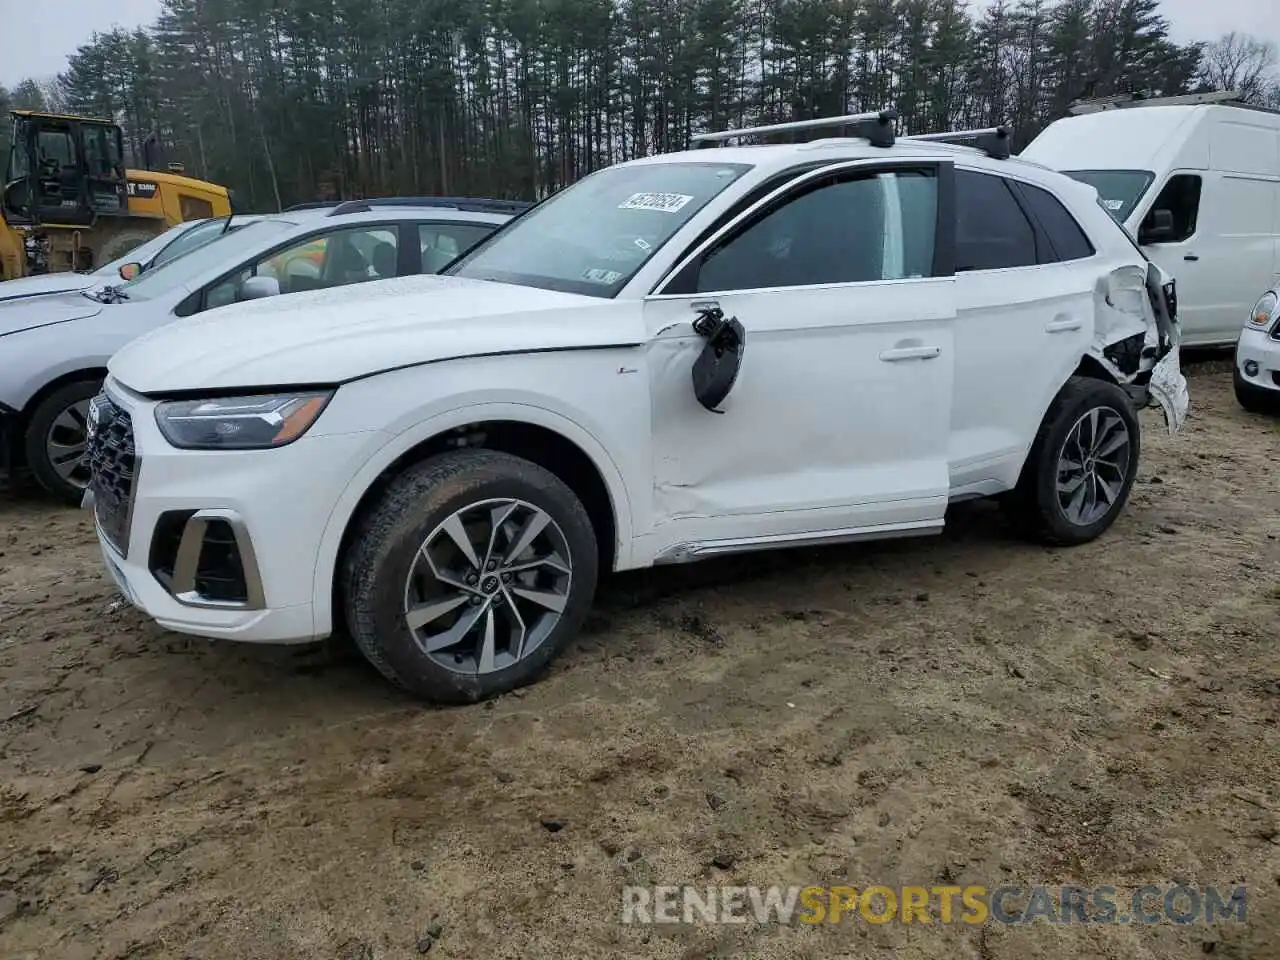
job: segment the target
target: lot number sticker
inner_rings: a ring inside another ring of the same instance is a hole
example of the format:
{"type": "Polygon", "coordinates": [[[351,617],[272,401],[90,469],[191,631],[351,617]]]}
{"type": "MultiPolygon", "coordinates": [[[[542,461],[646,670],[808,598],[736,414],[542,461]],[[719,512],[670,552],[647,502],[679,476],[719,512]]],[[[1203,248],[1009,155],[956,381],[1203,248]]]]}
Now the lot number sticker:
{"type": "Polygon", "coordinates": [[[694,199],[692,196],[672,193],[637,193],[632,195],[620,204],[618,209],[633,209],[650,210],[667,213],[675,213],[682,209],[687,203],[694,199]]]}

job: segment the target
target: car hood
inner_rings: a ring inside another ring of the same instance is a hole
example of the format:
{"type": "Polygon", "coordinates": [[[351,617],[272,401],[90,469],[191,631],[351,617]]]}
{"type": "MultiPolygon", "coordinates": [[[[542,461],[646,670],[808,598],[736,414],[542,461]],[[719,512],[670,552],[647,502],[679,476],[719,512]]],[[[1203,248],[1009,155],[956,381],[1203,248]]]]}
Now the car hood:
{"type": "Polygon", "coordinates": [[[72,292],[86,289],[101,281],[100,277],[72,272],[46,274],[15,279],[0,283],[0,305],[13,300],[59,293],[72,292]]]}
{"type": "Polygon", "coordinates": [[[104,305],[77,292],[35,296],[0,302],[0,337],[31,329],[92,317],[102,312],[104,305]]]}
{"type": "Polygon", "coordinates": [[[159,394],[193,390],[256,388],[263,385],[332,384],[411,365],[471,356],[637,343],[642,339],[639,304],[513,285],[425,274],[263,299],[217,309],[165,325],[133,341],[114,356],[108,368],[115,379],[140,393],[159,394]]]}

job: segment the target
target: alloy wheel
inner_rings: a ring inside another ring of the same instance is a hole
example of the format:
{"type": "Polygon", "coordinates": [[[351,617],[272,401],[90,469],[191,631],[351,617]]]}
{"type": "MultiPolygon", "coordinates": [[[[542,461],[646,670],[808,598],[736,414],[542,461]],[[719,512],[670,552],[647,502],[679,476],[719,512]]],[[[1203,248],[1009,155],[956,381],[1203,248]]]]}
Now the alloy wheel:
{"type": "Polygon", "coordinates": [[[90,401],[86,399],[77,402],[66,408],[53,420],[45,437],[45,452],[50,466],[61,479],[78,489],[84,489],[89,481],[89,469],[85,459],[87,440],[87,420],[90,401]]]}
{"type": "Polygon", "coordinates": [[[1057,471],[1057,491],[1059,504],[1067,520],[1078,526],[1089,526],[1104,517],[1114,506],[1123,492],[1130,467],[1132,452],[1130,432],[1126,422],[1117,411],[1110,407],[1100,406],[1089,410],[1078,419],[1069,432],[1059,455],[1057,471]]]}
{"type": "Polygon", "coordinates": [[[454,672],[475,675],[504,670],[530,655],[544,642],[566,611],[572,583],[572,559],[565,535],[553,518],[543,509],[518,499],[491,499],[456,510],[433,530],[416,553],[407,578],[404,596],[404,619],[419,648],[434,662],[454,672]]]}

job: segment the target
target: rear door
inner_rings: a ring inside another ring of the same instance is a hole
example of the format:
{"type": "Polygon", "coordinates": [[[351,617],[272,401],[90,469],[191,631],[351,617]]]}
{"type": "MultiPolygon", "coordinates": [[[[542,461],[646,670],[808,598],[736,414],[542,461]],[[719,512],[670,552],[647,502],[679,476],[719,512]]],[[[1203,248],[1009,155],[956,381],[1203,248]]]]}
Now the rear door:
{"type": "Polygon", "coordinates": [[[1045,189],[983,170],[956,170],[956,327],[955,392],[948,457],[952,487],[956,493],[990,494],[1012,486],[1049,402],[1077,365],[1091,343],[1093,282],[1099,272],[1093,246],[1065,207],[1045,189]]]}
{"type": "Polygon", "coordinates": [[[862,164],[806,175],[724,226],[646,300],[644,308],[652,402],[654,497],[658,545],[725,540],[756,545],[817,535],[934,528],[941,524],[947,500],[946,445],[949,425],[954,311],[945,220],[951,163],[862,164]],[[741,367],[728,395],[715,410],[705,409],[695,396],[692,380],[695,363],[707,345],[691,324],[707,308],[739,321],[746,332],[741,367]]]}

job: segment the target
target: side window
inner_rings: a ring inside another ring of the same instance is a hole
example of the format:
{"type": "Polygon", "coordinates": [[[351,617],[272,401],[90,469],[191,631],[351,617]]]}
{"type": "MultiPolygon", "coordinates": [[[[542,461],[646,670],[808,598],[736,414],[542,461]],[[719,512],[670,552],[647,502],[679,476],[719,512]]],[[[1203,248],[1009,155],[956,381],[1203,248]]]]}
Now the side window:
{"type": "Polygon", "coordinates": [[[468,251],[493,231],[493,226],[470,223],[424,223],[419,225],[419,244],[421,252],[421,269],[423,273],[436,273],[455,259],[468,251]]]}
{"type": "Polygon", "coordinates": [[[1036,265],[1037,260],[1035,232],[1003,177],[957,169],[956,174],[956,273],[1036,265]]]}
{"type": "Polygon", "coordinates": [[[291,246],[278,250],[224,278],[206,291],[205,310],[236,302],[240,286],[252,276],[272,277],[279,282],[281,294],[285,294],[391,277],[397,275],[398,253],[398,230],[394,227],[379,226],[339,230],[310,237],[291,246]]]}
{"type": "Polygon", "coordinates": [[[181,214],[184,220],[205,219],[213,216],[213,207],[211,202],[205,199],[182,194],[179,201],[181,214]]]}
{"type": "Polygon", "coordinates": [[[74,166],[76,162],[76,156],[73,142],[69,132],[58,130],[41,130],[37,137],[38,157],[42,166],[47,165],[55,169],[67,166],[74,166]]]}
{"type": "Polygon", "coordinates": [[[1154,202],[1140,229],[1143,233],[1155,226],[1156,211],[1167,211],[1172,215],[1173,231],[1152,239],[1165,243],[1175,243],[1184,241],[1195,235],[1202,189],[1201,176],[1192,174],[1176,174],[1169,179],[1154,202]]]}
{"type": "Polygon", "coordinates": [[[1077,221],[1059,200],[1046,190],[1024,183],[1018,183],[1017,187],[1051,246],[1051,250],[1041,250],[1040,263],[1083,259],[1093,256],[1096,251],[1077,221]]]}
{"type": "Polygon", "coordinates": [[[937,209],[936,178],[927,171],[904,171],[853,175],[812,185],[713,247],[702,259],[692,293],[900,279],[932,276],[937,209]]]}

